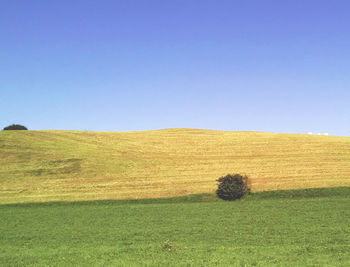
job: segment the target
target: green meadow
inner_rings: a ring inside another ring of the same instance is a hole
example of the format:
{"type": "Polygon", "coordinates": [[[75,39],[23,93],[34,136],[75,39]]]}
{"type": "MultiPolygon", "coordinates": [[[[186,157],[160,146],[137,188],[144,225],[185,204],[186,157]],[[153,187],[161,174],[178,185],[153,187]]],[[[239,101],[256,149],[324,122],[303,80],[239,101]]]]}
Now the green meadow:
{"type": "Polygon", "coordinates": [[[109,200],[78,202],[62,202],[9,204],[0,206],[0,266],[200,266],[350,266],[350,187],[332,188],[261,192],[252,194],[239,201],[229,202],[218,200],[214,194],[203,194],[180,197],[156,199],[122,200],[109,200]]]}

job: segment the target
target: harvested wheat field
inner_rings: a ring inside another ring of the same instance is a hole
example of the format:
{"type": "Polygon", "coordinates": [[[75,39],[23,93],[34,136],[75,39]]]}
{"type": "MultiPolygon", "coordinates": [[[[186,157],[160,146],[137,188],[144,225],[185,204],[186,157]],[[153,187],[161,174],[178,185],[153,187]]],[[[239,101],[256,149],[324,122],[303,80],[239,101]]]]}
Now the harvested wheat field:
{"type": "Polygon", "coordinates": [[[5,131],[0,133],[0,203],[63,201],[107,199],[125,199],[167,197],[216,191],[216,178],[229,173],[241,173],[250,176],[253,191],[276,190],[350,185],[350,137],[343,137],[294,134],[282,134],[255,132],[236,132],[190,129],[168,129],[162,130],[131,132],[46,131],[5,131]]]}

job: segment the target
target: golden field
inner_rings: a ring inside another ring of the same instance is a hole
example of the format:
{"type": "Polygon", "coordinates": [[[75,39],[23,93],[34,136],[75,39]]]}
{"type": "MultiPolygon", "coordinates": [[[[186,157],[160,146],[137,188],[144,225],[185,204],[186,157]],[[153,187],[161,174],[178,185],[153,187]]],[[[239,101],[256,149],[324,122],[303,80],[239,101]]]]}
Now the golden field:
{"type": "Polygon", "coordinates": [[[0,131],[0,203],[61,201],[165,197],[208,192],[214,192],[216,188],[216,179],[228,173],[239,173],[248,175],[251,179],[253,191],[339,186],[350,186],[350,137],[323,136],[298,134],[284,134],[253,132],[238,132],[186,129],[169,129],[162,130],[131,132],[48,131],[0,131]]]}

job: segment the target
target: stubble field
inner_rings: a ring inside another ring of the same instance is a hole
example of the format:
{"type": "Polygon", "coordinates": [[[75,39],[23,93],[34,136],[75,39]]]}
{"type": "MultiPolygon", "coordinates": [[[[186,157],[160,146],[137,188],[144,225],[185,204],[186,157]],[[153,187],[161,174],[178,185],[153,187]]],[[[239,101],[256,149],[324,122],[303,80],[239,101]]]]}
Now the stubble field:
{"type": "Polygon", "coordinates": [[[115,199],[155,198],[214,192],[217,178],[228,173],[238,173],[247,174],[251,179],[253,192],[269,190],[277,190],[320,187],[350,186],[350,137],[345,137],[249,132],[232,132],[190,129],[171,129],[166,130],[131,132],[46,131],[0,131],[0,203],[63,201],[115,199]]]}

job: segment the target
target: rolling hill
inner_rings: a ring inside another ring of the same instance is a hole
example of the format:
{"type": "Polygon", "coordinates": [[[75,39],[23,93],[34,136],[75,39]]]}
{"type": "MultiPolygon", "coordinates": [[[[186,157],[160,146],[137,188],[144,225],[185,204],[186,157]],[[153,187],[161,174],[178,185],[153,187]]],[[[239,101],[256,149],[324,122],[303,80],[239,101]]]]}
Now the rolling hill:
{"type": "Polygon", "coordinates": [[[284,134],[253,132],[236,132],[190,129],[169,129],[163,130],[131,132],[47,131],[0,131],[0,203],[62,201],[166,197],[215,191],[217,178],[228,173],[239,173],[246,174],[251,178],[253,191],[276,190],[350,185],[350,137],[323,136],[296,134],[284,134]]]}

